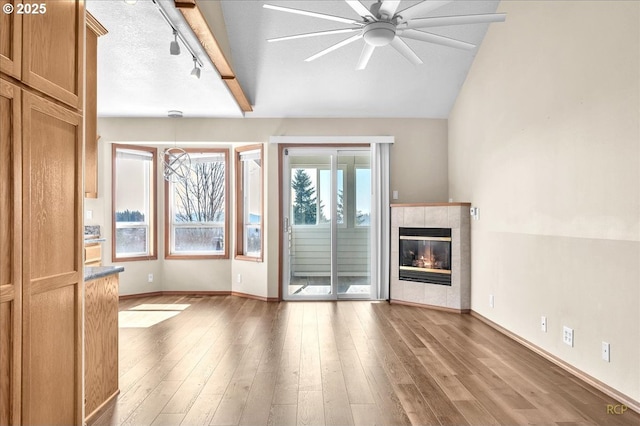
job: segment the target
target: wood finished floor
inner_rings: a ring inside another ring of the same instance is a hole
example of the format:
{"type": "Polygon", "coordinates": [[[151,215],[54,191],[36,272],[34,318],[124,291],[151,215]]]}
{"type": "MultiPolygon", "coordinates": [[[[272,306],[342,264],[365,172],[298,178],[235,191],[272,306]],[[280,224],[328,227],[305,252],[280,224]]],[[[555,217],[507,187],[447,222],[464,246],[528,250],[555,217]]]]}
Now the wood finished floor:
{"type": "Polygon", "coordinates": [[[450,425],[536,424],[541,425],[640,424],[640,415],[631,411],[621,415],[607,414],[607,405],[615,401],[472,317],[412,307],[372,302],[310,302],[270,303],[230,296],[160,296],[120,301],[121,312],[142,304],[190,304],[188,308],[173,317],[148,328],[120,328],[120,394],[116,403],[94,421],[94,425],[450,425]]]}

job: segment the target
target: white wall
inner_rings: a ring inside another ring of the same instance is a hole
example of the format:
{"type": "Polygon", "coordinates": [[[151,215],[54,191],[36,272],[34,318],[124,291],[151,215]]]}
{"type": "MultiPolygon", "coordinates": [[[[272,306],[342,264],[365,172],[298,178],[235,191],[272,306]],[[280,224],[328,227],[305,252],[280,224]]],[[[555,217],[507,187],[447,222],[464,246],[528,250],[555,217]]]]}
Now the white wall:
{"type": "MultiPolygon", "coordinates": [[[[265,218],[265,250],[263,263],[237,260],[163,260],[162,232],[164,218],[159,214],[159,260],[122,263],[126,270],[121,275],[121,295],[164,290],[187,290],[234,291],[265,297],[278,297],[279,223],[278,147],[266,143],[271,135],[325,136],[394,135],[396,142],[391,151],[391,187],[399,191],[399,199],[393,202],[426,202],[447,201],[447,120],[411,119],[169,119],[129,119],[103,118],[98,120],[98,131],[101,136],[99,162],[99,199],[86,201],[85,208],[93,211],[92,223],[103,225],[103,234],[109,239],[105,245],[105,264],[110,264],[111,210],[111,143],[146,143],[176,141],[183,147],[184,143],[231,146],[246,143],[265,143],[265,218]],[[157,281],[149,285],[146,280],[148,273],[154,273],[157,281]],[[243,281],[236,281],[239,273],[243,281]]],[[[159,202],[163,200],[162,187],[159,187],[159,202]]],[[[229,242],[233,250],[233,238],[229,242]]]]}
{"type": "Polygon", "coordinates": [[[472,309],[502,326],[637,401],[640,400],[640,261],[640,84],[640,2],[599,1],[502,1],[499,10],[508,14],[506,23],[491,25],[449,119],[449,195],[458,200],[469,200],[480,209],[480,221],[472,221],[472,309]],[[574,328],[574,348],[561,343],[562,325],[574,328]],[[611,363],[601,360],[601,341],[611,343],[611,363]],[[540,316],[548,317],[548,333],[541,332],[540,316]],[[488,307],[489,294],[495,295],[495,308],[488,307]]]}

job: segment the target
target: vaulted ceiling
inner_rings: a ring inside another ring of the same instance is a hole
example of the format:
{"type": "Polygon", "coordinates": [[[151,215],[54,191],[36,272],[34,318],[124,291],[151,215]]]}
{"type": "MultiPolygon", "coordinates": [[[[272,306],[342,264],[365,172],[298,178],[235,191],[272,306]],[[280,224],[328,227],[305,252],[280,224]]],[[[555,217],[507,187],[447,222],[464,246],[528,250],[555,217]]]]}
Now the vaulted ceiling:
{"type": "MultiPolygon", "coordinates": [[[[199,5],[222,46],[228,45],[227,54],[241,85],[253,108],[245,117],[414,117],[447,118],[489,25],[501,24],[477,24],[431,28],[429,32],[465,41],[479,46],[472,50],[462,50],[414,40],[405,41],[424,63],[414,66],[390,46],[376,48],[365,70],[355,70],[364,42],[359,40],[308,63],[306,58],[351,36],[339,34],[269,43],[266,39],[296,34],[344,28],[344,24],[317,18],[280,12],[263,8],[265,3],[358,19],[358,14],[343,0],[264,1],[248,0],[197,0],[199,5]]],[[[164,117],[170,109],[182,110],[185,117],[242,117],[241,110],[183,22],[178,22],[179,30],[204,64],[200,80],[189,75],[194,65],[191,55],[183,45],[179,56],[169,55],[169,45],[173,38],[172,29],[160,13],[159,6],[173,19],[181,21],[181,14],[175,10],[172,0],[140,0],[132,6],[120,0],[87,0],[87,8],[110,32],[99,39],[98,72],[98,112],[100,116],[125,117],[164,117]]],[[[496,11],[499,1],[457,0],[433,10],[428,16],[444,16],[491,13],[496,11]]],[[[418,2],[403,0],[398,11],[418,2]]],[[[368,7],[374,2],[363,0],[363,4],[368,7]]]]}

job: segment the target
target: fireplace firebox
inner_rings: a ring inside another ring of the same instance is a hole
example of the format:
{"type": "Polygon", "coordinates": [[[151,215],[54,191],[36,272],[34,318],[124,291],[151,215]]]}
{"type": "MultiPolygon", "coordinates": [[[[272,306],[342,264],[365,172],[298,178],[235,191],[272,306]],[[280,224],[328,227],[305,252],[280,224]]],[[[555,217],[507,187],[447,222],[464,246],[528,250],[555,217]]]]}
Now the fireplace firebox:
{"type": "Polygon", "coordinates": [[[451,228],[407,228],[399,227],[399,279],[403,280],[435,284],[451,286],[451,228]]]}

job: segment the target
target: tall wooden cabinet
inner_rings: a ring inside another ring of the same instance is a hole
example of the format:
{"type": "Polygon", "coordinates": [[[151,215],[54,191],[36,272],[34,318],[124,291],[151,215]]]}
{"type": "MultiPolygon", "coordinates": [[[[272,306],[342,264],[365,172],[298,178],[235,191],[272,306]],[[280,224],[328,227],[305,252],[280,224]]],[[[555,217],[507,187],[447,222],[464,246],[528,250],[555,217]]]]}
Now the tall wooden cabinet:
{"type": "Polygon", "coordinates": [[[22,278],[21,201],[21,136],[20,89],[16,86],[0,79],[0,425],[13,424],[20,424],[21,378],[21,318],[22,278]]]}
{"type": "Polygon", "coordinates": [[[0,424],[59,425],[82,424],[82,331],[83,239],[82,224],[83,86],[85,13],[83,0],[71,1],[45,0],[46,13],[35,15],[2,14],[0,49],[1,120],[0,141],[0,304],[0,424]]]}
{"type": "Polygon", "coordinates": [[[85,198],[97,198],[98,194],[98,142],[99,138],[97,130],[97,67],[98,45],[98,38],[108,33],[107,30],[87,11],[86,16],[87,30],[86,28],[85,60],[86,64],[85,73],[85,132],[86,136],[85,141],[85,176],[84,174],[85,194],[85,198]]]}

